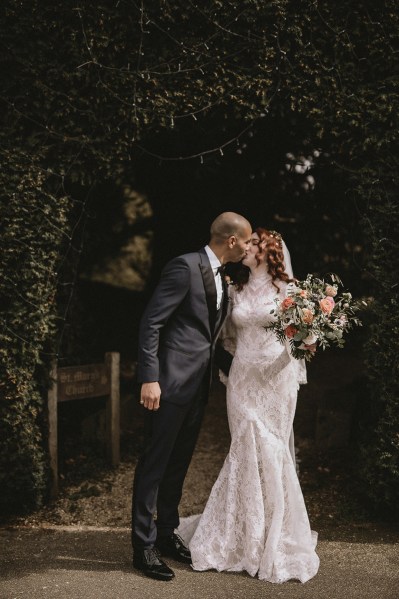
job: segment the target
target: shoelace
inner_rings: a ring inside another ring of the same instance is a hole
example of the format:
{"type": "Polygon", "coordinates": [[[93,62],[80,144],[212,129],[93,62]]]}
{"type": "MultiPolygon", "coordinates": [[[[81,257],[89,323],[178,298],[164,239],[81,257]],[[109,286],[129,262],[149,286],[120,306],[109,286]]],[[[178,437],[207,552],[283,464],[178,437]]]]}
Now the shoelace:
{"type": "Polygon", "coordinates": [[[146,550],[144,555],[145,557],[145,562],[149,565],[153,565],[159,563],[160,553],[155,547],[147,550],[146,550]]]}

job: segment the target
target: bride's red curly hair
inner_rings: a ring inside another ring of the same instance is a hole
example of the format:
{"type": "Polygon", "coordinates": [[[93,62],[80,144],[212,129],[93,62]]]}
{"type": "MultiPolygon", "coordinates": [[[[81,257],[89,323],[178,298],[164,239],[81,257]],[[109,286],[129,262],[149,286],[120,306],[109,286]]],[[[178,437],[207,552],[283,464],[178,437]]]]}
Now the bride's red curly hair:
{"type": "MultiPolygon", "coordinates": [[[[258,265],[264,260],[267,265],[267,269],[272,278],[273,285],[280,291],[279,286],[274,282],[277,280],[288,282],[293,281],[285,271],[284,255],[281,235],[274,231],[270,231],[261,227],[257,227],[254,232],[259,236],[258,251],[256,258],[258,265]]],[[[240,291],[248,281],[250,271],[247,267],[243,266],[239,272],[237,278],[237,287],[240,291]]]]}

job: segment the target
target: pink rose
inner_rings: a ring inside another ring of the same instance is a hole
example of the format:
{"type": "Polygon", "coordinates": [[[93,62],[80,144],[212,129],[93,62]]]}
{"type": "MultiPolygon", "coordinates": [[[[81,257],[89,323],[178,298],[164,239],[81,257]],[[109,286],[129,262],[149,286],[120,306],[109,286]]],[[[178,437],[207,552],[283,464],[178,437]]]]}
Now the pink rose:
{"type": "Polygon", "coordinates": [[[314,318],[314,314],[313,313],[310,309],[304,308],[302,311],[302,322],[306,324],[311,324],[314,318]]]}
{"type": "Polygon", "coordinates": [[[301,297],[306,299],[308,296],[308,292],[305,290],[301,290],[299,294],[300,296],[301,297]]]}
{"type": "Polygon", "coordinates": [[[324,299],[327,299],[331,304],[334,309],[335,303],[334,299],[330,296],[328,296],[324,299]]]}
{"type": "Polygon", "coordinates": [[[286,297],[282,302],[281,306],[283,310],[286,310],[295,304],[294,300],[290,297],[286,297]]]}
{"type": "Polygon", "coordinates": [[[335,297],[337,293],[337,291],[336,287],[329,285],[327,285],[325,289],[325,292],[327,296],[331,297],[335,297]]]}
{"type": "Polygon", "coordinates": [[[330,314],[332,311],[335,305],[333,298],[328,296],[319,301],[320,309],[321,307],[322,312],[326,314],[330,314]]]}
{"type": "Polygon", "coordinates": [[[298,329],[292,325],[290,325],[286,327],[285,332],[286,337],[291,338],[293,338],[296,334],[298,331],[298,329]]]}

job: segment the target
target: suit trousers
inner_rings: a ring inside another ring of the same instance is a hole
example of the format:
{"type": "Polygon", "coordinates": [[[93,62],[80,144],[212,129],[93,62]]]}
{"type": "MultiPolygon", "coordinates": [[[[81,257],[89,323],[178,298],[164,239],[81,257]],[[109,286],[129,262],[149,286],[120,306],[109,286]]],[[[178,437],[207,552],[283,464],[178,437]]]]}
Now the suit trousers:
{"type": "Polygon", "coordinates": [[[204,380],[196,394],[186,405],[178,405],[168,401],[161,401],[159,411],[145,411],[145,432],[144,449],[136,467],[133,489],[132,514],[132,543],[134,550],[153,546],[157,538],[170,535],[179,524],[178,506],[182,495],[183,484],[194,450],[202,422],[209,389],[209,385],[204,380]]]}

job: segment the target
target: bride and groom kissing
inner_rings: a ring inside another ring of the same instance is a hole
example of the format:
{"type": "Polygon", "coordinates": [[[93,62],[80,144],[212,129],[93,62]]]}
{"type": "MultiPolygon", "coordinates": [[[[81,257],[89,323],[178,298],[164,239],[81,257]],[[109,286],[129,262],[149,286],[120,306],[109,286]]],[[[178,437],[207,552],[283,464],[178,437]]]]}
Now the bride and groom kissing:
{"type": "Polygon", "coordinates": [[[273,319],[271,312],[276,297],[284,297],[286,285],[293,277],[287,251],[279,235],[262,228],[253,231],[249,222],[242,216],[233,212],[223,212],[212,222],[209,244],[198,251],[179,256],[168,263],[141,320],[139,338],[138,375],[141,386],[140,402],[145,410],[145,434],[144,447],[136,468],[133,488],[132,523],[133,566],[150,578],[167,581],[174,578],[174,572],[162,558],[167,557],[192,565],[193,570],[244,571],[263,580],[280,583],[294,578],[304,583],[317,573],[320,560],[315,552],[317,536],[311,529],[296,472],[292,438],[292,427],[299,384],[307,381],[304,365],[291,357],[288,350],[265,325],[273,319]],[[200,430],[211,381],[213,363],[228,375],[226,397],[231,440],[230,449],[201,516],[180,521],[178,510],[185,478],[200,430]],[[222,269],[227,262],[241,262],[244,266],[238,284],[228,290],[222,269]],[[234,358],[218,341],[221,331],[234,358]]]}

